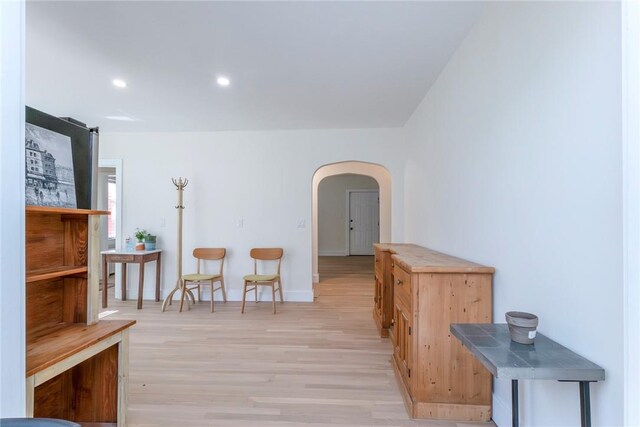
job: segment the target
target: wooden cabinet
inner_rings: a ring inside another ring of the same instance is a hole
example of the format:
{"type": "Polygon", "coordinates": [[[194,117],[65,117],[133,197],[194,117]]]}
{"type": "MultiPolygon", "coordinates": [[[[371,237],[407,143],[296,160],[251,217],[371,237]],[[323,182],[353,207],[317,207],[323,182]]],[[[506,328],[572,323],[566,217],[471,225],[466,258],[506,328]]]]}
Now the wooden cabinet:
{"type": "Polygon", "coordinates": [[[394,290],[392,274],[392,266],[391,255],[399,253],[413,253],[422,249],[422,248],[414,244],[374,243],[375,267],[374,281],[375,283],[374,304],[373,317],[381,337],[389,337],[394,317],[394,290]]]}
{"type": "Polygon", "coordinates": [[[124,426],[126,413],[128,364],[128,329],[135,321],[98,321],[98,282],[99,216],[108,212],[86,210],[29,206],[26,210],[26,396],[28,416],[58,418],[84,423],[100,423],[124,426]]]}
{"type": "Polygon", "coordinates": [[[399,252],[391,256],[393,292],[393,325],[391,332],[393,351],[392,363],[409,413],[412,418],[429,418],[464,421],[489,421],[491,417],[492,376],[449,332],[449,324],[454,323],[490,323],[492,319],[492,278],[494,269],[476,264],[423,248],[419,250],[413,249],[409,252],[399,252]]]}

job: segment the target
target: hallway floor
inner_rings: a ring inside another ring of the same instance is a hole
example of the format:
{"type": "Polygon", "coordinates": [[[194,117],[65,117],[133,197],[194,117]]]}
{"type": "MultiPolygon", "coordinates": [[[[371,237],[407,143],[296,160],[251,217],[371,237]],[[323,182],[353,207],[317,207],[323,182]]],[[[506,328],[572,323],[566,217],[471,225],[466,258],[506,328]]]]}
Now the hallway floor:
{"type": "Polygon", "coordinates": [[[113,288],[109,288],[110,296],[107,319],[127,318],[139,321],[131,330],[131,344],[128,423],[129,427],[144,426],[427,426],[435,427],[491,426],[495,424],[457,423],[427,420],[413,421],[408,418],[390,363],[391,341],[379,337],[371,316],[373,293],[373,257],[321,257],[319,264],[321,283],[316,284],[316,303],[278,303],[278,315],[272,315],[270,300],[257,304],[248,301],[245,315],[240,315],[240,302],[216,303],[214,314],[210,313],[208,302],[199,303],[188,312],[178,313],[175,303],[163,314],[160,303],[145,301],[143,310],[136,310],[134,301],[121,302],[113,299],[113,288]]]}

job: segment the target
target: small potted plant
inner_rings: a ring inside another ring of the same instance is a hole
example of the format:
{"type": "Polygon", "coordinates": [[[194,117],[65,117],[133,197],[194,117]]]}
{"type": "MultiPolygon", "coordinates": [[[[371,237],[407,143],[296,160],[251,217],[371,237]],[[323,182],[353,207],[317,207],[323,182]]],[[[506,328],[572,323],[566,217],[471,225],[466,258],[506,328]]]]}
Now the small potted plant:
{"type": "Polygon", "coordinates": [[[135,246],[135,250],[145,250],[145,245],[144,241],[146,236],[148,234],[146,230],[137,228],[135,234],[135,238],[136,236],[137,243],[135,246]]]}
{"type": "Polygon", "coordinates": [[[147,233],[144,239],[145,247],[146,250],[155,250],[156,248],[156,242],[157,236],[147,233]]]}

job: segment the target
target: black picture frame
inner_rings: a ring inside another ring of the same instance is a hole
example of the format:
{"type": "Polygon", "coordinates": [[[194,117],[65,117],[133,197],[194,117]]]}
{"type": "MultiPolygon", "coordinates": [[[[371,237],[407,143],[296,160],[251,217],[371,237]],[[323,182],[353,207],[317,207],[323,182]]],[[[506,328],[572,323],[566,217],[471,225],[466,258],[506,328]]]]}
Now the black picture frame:
{"type": "Polygon", "coordinates": [[[25,122],[67,136],[71,139],[71,146],[73,167],[76,196],[76,204],[78,209],[92,209],[92,199],[93,177],[94,151],[92,146],[91,129],[78,122],[53,116],[26,105],[25,118],[25,122]]]}

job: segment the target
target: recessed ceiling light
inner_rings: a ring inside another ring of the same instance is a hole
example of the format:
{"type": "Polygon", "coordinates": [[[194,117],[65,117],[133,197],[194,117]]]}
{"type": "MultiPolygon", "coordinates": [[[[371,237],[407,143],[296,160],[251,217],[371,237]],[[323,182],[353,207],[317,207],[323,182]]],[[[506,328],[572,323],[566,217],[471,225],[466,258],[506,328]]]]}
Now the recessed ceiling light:
{"type": "Polygon", "coordinates": [[[105,118],[112,120],[122,121],[126,121],[133,122],[138,120],[127,116],[105,116],[105,118]]]}
{"type": "Polygon", "coordinates": [[[217,79],[218,86],[219,85],[225,87],[230,85],[230,81],[229,78],[223,76],[219,76],[217,79]]]}
{"type": "Polygon", "coordinates": [[[114,79],[113,81],[113,85],[120,88],[124,88],[127,87],[127,83],[124,81],[120,79],[114,79]]]}

